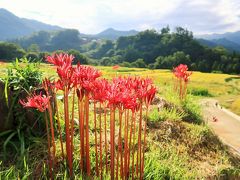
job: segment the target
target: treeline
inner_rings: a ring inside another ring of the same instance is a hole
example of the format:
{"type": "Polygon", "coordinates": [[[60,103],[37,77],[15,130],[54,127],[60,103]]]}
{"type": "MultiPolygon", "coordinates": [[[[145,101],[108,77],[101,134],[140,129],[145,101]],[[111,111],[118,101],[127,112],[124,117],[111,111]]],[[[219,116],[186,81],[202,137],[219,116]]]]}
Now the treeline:
{"type": "Polygon", "coordinates": [[[25,57],[31,61],[42,61],[44,62],[46,56],[51,54],[54,53],[68,53],[74,55],[75,58],[73,64],[76,64],[77,62],[81,62],[81,64],[94,64],[87,56],[74,49],[70,49],[65,51],[61,50],[59,50],[52,52],[46,52],[40,51],[38,46],[36,44],[32,44],[27,50],[24,49],[18,45],[13,43],[4,42],[0,42],[0,61],[10,61],[15,59],[16,58],[21,58],[25,57]]]}
{"type": "Polygon", "coordinates": [[[224,73],[240,73],[240,54],[235,52],[231,52],[222,47],[209,48],[201,45],[197,40],[193,38],[193,33],[178,26],[173,33],[168,27],[167,27],[158,32],[154,30],[148,30],[141,32],[135,36],[121,37],[115,42],[107,41],[95,49],[89,49],[88,56],[95,58],[100,59],[100,63],[104,65],[120,64],[131,67],[146,67],[155,69],[158,68],[164,68],[171,69],[175,66],[181,63],[187,64],[191,70],[197,70],[205,72],[220,71],[224,73]]]}
{"type": "Polygon", "coordinates": [[[25,56],[33,58],[43,58],[45,54],[55,51],[59,52],[59,49],[73,54],[77,56],[76,60],[81,59],[80,61],[86,64],[103,65],[113,65],[117,64],[129,67],[145,67],[155,69],[160,69],[164,68],[171,69],[175,66],[181,63],[187,64],[191,70],[197,70],[205,72],[219,71],[225,73],[240,73],[240,54],[226,50],[225,48],[221,47],[210,48],[202,45],[194,38],[192,32],[189,31],[178,26],[174,31],[170,31],[169,27],[165,27],[159,31],[153,30],[148,30],[141,32],[134,36],[120,37],[116,41],[93,39],[93,38],[81,35],[77,30],[65,30],[53,33],[46,32],[42,31],[31,36],[30,37],[18,39],[14,41],[17,45],[9,43],[0,43],[0,59],[9,59],[21,56],[25,56]],[[9,45],[9,49],[5,47],[9,45]]]}

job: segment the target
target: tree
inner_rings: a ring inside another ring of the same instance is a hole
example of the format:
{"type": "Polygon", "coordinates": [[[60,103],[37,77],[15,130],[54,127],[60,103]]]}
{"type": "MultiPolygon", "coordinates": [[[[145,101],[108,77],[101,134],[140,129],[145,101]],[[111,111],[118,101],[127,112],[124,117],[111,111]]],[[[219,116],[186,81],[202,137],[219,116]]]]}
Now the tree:
{"type": "Polygon", "coordinates": [[[67,30],[60,31],[55,34],[52,39],[50,43],[51,43],[51,49],[54,50],[58,49],[61,50],[76,49],[80,49],[80,47],[81,41],[79,37],[80,35],[78,30],[71,29],[67,29],[67,30]]]}
{"type": "Polygon", "coordinates": [[[146,66],[146,65],[143,59],[138,59],[130,64],[132,65],[130,66],[140,68],[145,68],[146,66]]]}
{"type": "Polygon", "coordinates": [[[100,61],[100,65],[107,66],[108,66],[112,65],[112,61],[111,58],[107,57],[103,57],[100,61]]]}
{"type": "Polygon", "coordinates": [[[28,49],[28,52],[32,52],[39,53],[40,51],[40,49],[38,45],[36,44],[32,44],[28,47],[27,51],[28,49]]]}
{"type": "Polygon", "coordinates": [[[108,51],[111,56],[111,54],[113,55],[110,50],[114,48],[114,45],[112,41],[110,40],[106,40],[96,51],[93,55],[95,58],[99,58],[103,57],[108,56],[107,53],[108,51]]]}
{"type": "Polygon", "coordinates": [[[25,51],[19,46],[13,43],[0,42],[0,59],[3,60],[12,60],[16,58],[21,58],[25,55],[25,51]]]}
{"type": "Polygon", "coordinates": [[[30,62],[33,61],[39,60],[39,54],[35,52],[28,52],[26,55],[26,57],[30,62]]]}
{"type": "Polygon", "coordinates": [[[88,57],[82,54],[77,50],[73,49],[71,49],[67,51],[67,53],[72,54],[75,58],[74,57],[74,62],[72,63],[77,64],[75,63],[80,62],[82,64],[88,64],[88,57]]]}

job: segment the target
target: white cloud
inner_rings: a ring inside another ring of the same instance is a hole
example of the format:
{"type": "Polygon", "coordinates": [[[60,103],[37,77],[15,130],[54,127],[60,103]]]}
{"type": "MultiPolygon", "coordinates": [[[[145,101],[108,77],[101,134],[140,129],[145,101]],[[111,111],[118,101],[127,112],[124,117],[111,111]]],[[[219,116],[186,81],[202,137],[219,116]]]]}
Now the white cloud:
{"type": "Polygon", "coordinates": [[[240,0],[167,0],[87,0],[37,0],[33,1],[29,0],[0,0],[0,7],[5,8],[9,10],[20,17],[31,18],[47,23],[69,28],[76,28],[85,33],[94,33],[99,32],[106,28],[111,27],[116,28],[121,30],[132,29],[142,30],[146,28],[156,28],[158,29],[168,24],[172,26],[182,25],[197,33],[219,32],[240,30],[240,21],[239,17],[240,13],[240,0]]]}

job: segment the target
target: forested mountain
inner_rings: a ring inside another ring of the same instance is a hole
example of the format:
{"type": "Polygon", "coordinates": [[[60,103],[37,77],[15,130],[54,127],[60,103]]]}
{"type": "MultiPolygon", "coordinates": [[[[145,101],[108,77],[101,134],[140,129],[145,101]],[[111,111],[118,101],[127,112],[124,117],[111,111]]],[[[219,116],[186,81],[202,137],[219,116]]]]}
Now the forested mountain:
{"type": "Polygon", "coordinates": [[[197,38],[201,38],[209,40],[217,39],[221,39],[224,38],[230,41],[234,42],[238,44],[240,44],[240,31],[235,31],[237,32],[229,32],[221,34],[209,34],[201,35],[197,36],[197,38]]]}
{"type": "Polygon", "coordinates": [[[85,38],[82,37],[78,30],[72,29],[67,29],[58,31],[53,32],[41,31],[35,33],[30,36],[28,36],[16,39],[11,41],[12,42],[18,44],[25,49],[26,49],[33,44],[36,44],[39,48],[40,51],[46,51],[65,50],[74,49],[79,50],[84,43],[86,43],[92,39],[90,39],[85,37],[85,38]]]}
{"type": "Polygon", "coordinates": [[[214,39],[210,40],[202,39],[197,39],[200,43],[200,44],[210,47],[214,47],[221,46],[229,50],[230,51],[235,51],[240,52],[240,44],[238,44],[225,38],[221,38],[219,39],[214,39]]]}
{"type": "MultiPolygon", "coordinates": [[[[46,51],[51,52],[60,50],[69,51],[69,50],[79,57],[85,56],[84,57],[86,63],[92,63],[102,65],[110,65],[119,64],[123,66],[134,67],[165,68],[170,69],[181,63],[187,64],[191,70],[196,70],[208,72],[215,71],[220,71],[226,73],[240,73],[240,54],[234,51],[230,51],[220,46],[216,46],[219,42],[211,42],[204,40],[203,41],[208,43],[208,46],[202,45],[203,43],[193,37],[193,33],[184,28],[178,27],[172,31],[167,27],[160,30],[161,31],[151,30],[146,30],[132,36],[123,36],[114,41],[108,40],[95,39],[79,33],[79,30],[70,29],[49,33],[50,32],[41,31],[30,36],[12,41],[25,49],[25,56],[36,58],[43,57],[41,51],[46,51]]],[[[0,59],[10,59],[3,56],[0,59]]],[[[0,55],[1,53],[1,43],[0,45],[0,55]]],[[[2,45],[3,49],[8,49],[2,45]]],[[[16,50],[13,52],[20,52],[16,50]]],[[[21,56],[23,50],[21,50],[21,56]]]]}
{"type": "Polygon", "coordinates": [[[92,37],[100,39],[113,40],[115,40],[122,36],[130,36],[135,35],[139,32],[135,30],[124,31],[120,31],[112,28],[109,28],[97,34],[93,35],[92,36],[92,37]]]}
{"type": "Polygon", "coordinates": [[[29,35],[33,33],[33,32],[42,31],[40,30],[49,31],[59,30],[63,28],[61,28],[57,26],[50,25],[34,20],[22,18],[20,18],[16,16],[12,13],[5,9],[1,8],[0,9],[0,27],[1,25],[0,32],[0,40],[4,40],[17,38],[23,36],[29,35]]]}
{"type": "Polygon", "coordinates": [[[229,51],[224,48],[219,46],[212,48],[201,45],[197,40],[193,38],[193,33],[178,26],[172,33],[167,26],[159,32],[152,30],[148,30],[141,32],[134,36],[124,37],[120,37],[116,42],[106,41],[99,46],[89,50],[87,53],[91,58],[101,59],[100,63],[104,65],[110,65],[120,63],[125,66],[145,67],[154,68],[171,68],[181,63],[187,64],[192,70],[197,70],[209,72],[214,71],[221,71],[227,73],[240,73],[240,55],[234,52],[229,51]]]}
{"type": "Polygon", "coordinates": [[[209,43],[205,41],[205,42],[201,40],[203,39],[216,44],[216,46],[222,46],[228,49],[229,50],[236,51],[240,52],[240,31],[235,31],[237,32],[229,32],[221,34],[209,34],[196,36],[196,38],[200,39],[200,42],[205,43],[205,45],[209,44],[209,43]]]}

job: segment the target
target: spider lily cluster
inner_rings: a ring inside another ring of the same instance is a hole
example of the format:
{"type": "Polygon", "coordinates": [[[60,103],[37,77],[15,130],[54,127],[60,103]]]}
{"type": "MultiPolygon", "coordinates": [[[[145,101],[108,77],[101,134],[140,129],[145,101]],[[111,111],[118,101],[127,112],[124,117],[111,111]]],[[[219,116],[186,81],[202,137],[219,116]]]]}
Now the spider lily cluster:
{"type": "Polygon", "coordinates": [[[48,142],[50,177],[54,177],[55,154],[56,149],[54,136],[56,136],[54,126],[57,122],[57,133],[60,137],[62,155],[62,159],[66,161],[70,176],[74,177],[73,162],[74,149],[79,148],[79,167],[81,171],[89,177],[95,175],[102,179],[104,174],[110,173],[111,179],[119,179],[138,178],[143,179],[144,169],[144,155],[146,147],[146,134],[147,118],[149,107],[156,93],[156,89],[150,79],[137,77],[116,77],[109,81],[105,79],[100,79],[101,73],[97,70],[90,66],[85,66],[78,64],[74,67],[72,66],[73,56],[66,54],[58,54],[46,57],[48,62],[54,64],[57,68],[58,79],[52,82],[47,79],[43,80],[44,95],[40,94],[38,95],[34,94],[25,101],[21,100],[20,102],[24,107],[35,108],[45,113],[48,142]],[[64,113],[65,139],[63,139],[60,123],[60,118],[56,96],[57,91],[63,91],[64,113]],[[90,161],[90,146],[94,148],[95,153],[94,155],[95,159],[94,163],[90,161]],[[74,143],[74,136],[79,132],[80,144],[74,143]],[[74,120],[75,109],[77,109],[78,119],[78,128],[74,120]],[[93,118],[90,118],[90,109],[93,108],[93,118]],[[90,141],[90,136],[94,136],[94,142],[90,141]],[[63,149],[63,142],[65,140],[66,147],[63,149]],[[94,127],[90,127],[90,123],[94,123],[94,127]],[[70,93],[72,97],[71,102],[69,97],[70,93]],[[66,157],[63,155],[66,150],[66,157]],[[77,103],[77,108],[74,107],[77,103]]]}
{"type": "Polygon", "coordinates": [[[188,71],[188,66],[183,64],[181,64],[179,65],[173,69],[173,73],[176,79],[175,81],[174,90],[178,92],[179,93],[179,97],[181,101],[182,100],[185,99],[187,92],[187,85],[189,81],[190,77],[192,74],[193,73],[188,71]]]}

